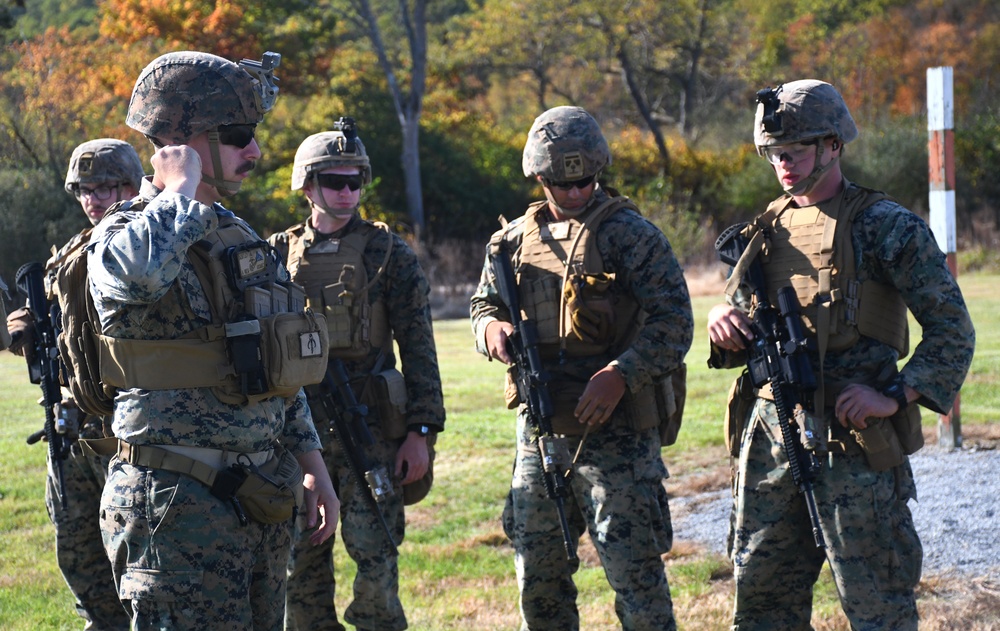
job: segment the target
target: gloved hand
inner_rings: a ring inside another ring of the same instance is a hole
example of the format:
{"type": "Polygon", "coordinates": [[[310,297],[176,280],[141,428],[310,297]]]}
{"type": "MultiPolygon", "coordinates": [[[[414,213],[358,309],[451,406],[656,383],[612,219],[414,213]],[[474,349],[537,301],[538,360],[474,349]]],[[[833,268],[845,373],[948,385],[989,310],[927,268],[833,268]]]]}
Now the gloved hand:
{"type": "Polygon", "coordinates": [[[34,323],[32,313],[26,308],[20,308],[10,313],[7,318],[6,324],[11,340],[9,347],[10,351],[20,356],[24,356],[25,349],[33,344],[34,323]]]}
{"type": "Polygon", "coordinates": [[[610,342],[613,337],[614,317],[613,307],[608,291],[613,280],[610,275],[602,273],[596,275],[574,274],[569,277],[563,289],[566,306],[570,317],[571,330],[581,340],[588,343],[604,344],[610,342]]]}

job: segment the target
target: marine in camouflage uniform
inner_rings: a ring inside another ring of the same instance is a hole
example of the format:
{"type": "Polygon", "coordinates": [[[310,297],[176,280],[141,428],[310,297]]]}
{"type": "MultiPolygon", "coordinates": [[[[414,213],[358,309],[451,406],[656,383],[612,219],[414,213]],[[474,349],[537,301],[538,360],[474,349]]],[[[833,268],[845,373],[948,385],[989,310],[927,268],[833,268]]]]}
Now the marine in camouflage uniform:
{"type": "MultiPolygon", "coordinates": [[[[775,405],[765,391],[758,392],[741,422],[729,545],[736,581],[733,630],[810,629],[812,590],[824,561],[829,562],[845,614],[854,630],[917,629],[918,618],[914,590],[921,576],[922,548],[907,504],[917,493],[907,455],[922,444],[917,403],[943,414],[950,409],[971,363],[976,336],[959,288],[925,221],[884,195],[844,180],[839,161],[844,145],[858,136],[856,127],[837,89],[821,81],[803,80],[759,92],[755,134],[758,151],[770,161],[786,193],[754,222],[766,237],[761,261],[770,294],[793,280],[810,339],[808,356],[823,393],[813,402],[820,433],[828,435],[827,451],[818,450],[819,472],[813,483],[825,549],[814,542],[804,497],[796,488],[783,450],[775,405]],[[817,291],[830,267],[816,264],[821,239],[796,241],[796,235],[835,220],[838,226],[831,251],[843,261],[833,266],[833,286],[817,291]],[[921,341],[898,375],[895,364],[907,351],[906,309],[922,327],[921,341]],[[839,302],[851,292],[837,293],[855,280],[862,289],[851,310],[837,311],[839,302]],[[825,327],[818,314],[830,306],[834,315],[825,327]],[[880,435],[891,448],[880,452],[874,448],[880,435]],[[826,338],[822,360],[816,341],[826,338]]],[[[750,337],[747,287],[732,283],[731,299],[710,311],[708,329],[712,347],[711,367],[741,366],[744,344],[740,335],[750,337]]]]}
{"type": "MultiPolygon", "coordinates": [[[[637,412],[628,403],[670,372],[680,367],[692,341],[692,312],[685,279],[666,237],[613,190],[602,187],[595,179],[611,160],[609,148],[595,120],[581,108],[559,106],[538,116],[529,133],[523,156],[523,172],[542,183],[547,200],[532,205],[526,213],[495,234],[490,243],[509,242],[525,319],[537,321],[542,342],[539,347],[554,403],[553,431],[565,435],[571,455],[583,444],[573,466],[565,506],[573,545],[587,529],[615,594],[615,609],[624,630],[644,630],[676,628],[662,557],[672,546],[672,529],[664,480],[668,474],[660,455],[660,437],[656,427],[636,420],[657,412],[651,408],[637,412]],[[627,317],[612,321],[594,311],[586,314],[602,331],[593,336],[573,328],[573,334],[552,335],[561,310],[565,259],[555,259],[541,243],[551,243],[554,252],[568,241],[558,237],[567,225],[575,233],[582,223],[593,233],[579,248],[597,253],[583,257],[590,280],[612,279],[603,298],[608,305],[634,305],[627,317]],[[546,261],[551,269],[540,275],[534,268],[546,261]]],[[[580,623],[573,578],[580,561],[568,560],[555,505],[546,492],[538,446],[538,428],[529,422],[525,404],[518,410],[518,444],[511,487],[503,513],[504,530],[514,544],[523,629],[579,629],[580,623]]],[[[471,301],[471,320],[478,352],[509,364],[506,342],[513,330],[488,258],[479,286],[471,301]]]]}
{"type": "MultiPolygon", "coordinates": [[[[46,507],[56,531],[56,551],[59,568],[76,599],[76,611],[86,622],[85,629],[128,629],[129,619],[117,596],[101,538],[98,519],[101,498],[110,458],[83,449],[76,438],[99,439],[110,435],[110,418],[84,414],[70,398],[61,401],[61,412],[68,423],[69,452],[62,464],[62,478],[65,501],[61,501],[55,463],[47,462],[46,507]]],[[[92,225],[97,225],[112,204],[137,195],[144,174],[141,161],[134,148],[127,142],[107,138],[88,141],[75,148],[71,156],[65,182],[65,190],[76,197],[92,225]]],[[[93,227],[88,227],[73,237],[45,263],[46,276],[50,280],[65,259],[88,243],[93,227]]],[[[23,309],[11,314],[9,325],[17,340],[11,350],[20,354],[29,342],[31,321],[23,309]]],[[[55,300],[50,288],[50,300],[55,300]]]]}
{"type": "MultiPolygon", "coordinates": [[[[429,285],[413,250],[383,224],[375,224],[359,217],[361,187],[371,182],[371,168],[364,144],[356,135],[353,119],[341,119],[333,130],[306,137],[296,153],[291,190],[303,190],[310,202],[311,218],[270,238],[287,263],[293,280],[305,286],[311,308],[326,314],[331,331],[330,357],[342,359],[354,393],[369,409],[367,421],[375,442],[364,450],[372,464],[393,473],[394,494],[378,504],[396,543],[403,541],[405,530],[404,505],[420,500],[428,489],[432,456],[427,447],[444,427],[445,414],[429,302],[429,285]],[[379,387],[388,378],[403,390],[393,396],[379,387]],[[405,395],[405,411],[390,409],[389,399],[405,395]],[[392,339],[397,343],[403,372],[396,371],[392,339]],[[364,269],[344,285],[346,269],[364,269]]],[[[370,493],[365,481],[355,478],[331,426],[316,422],[326,444],[324,455],[340,499],[344,547],[357,567],[352,599],[343,618],[358,629],[400,630],[408,627],[399,595],[398,557],[386,540],[383,528],[362,495],[370,493]]],[[[306,529],[295,544],[289,567],[286,630],[344,630],[337,618],[334,602],[333,537],[321,546],[308,546],[306,529]]]]}
{"type": "MultiPolygon", "coordinates": [[[[101,504],[101,530],[119,594],[131,616],[133,629],[282,629],[285,573],[291,540],[292,520],[266,524],[247,518],[238,502],[222,500],[197,478],[144,461],[143,453],[165,454],[163,463],[181,461],[217,472],[235,463],[264,464],[276,441],[295,456],[305,473],[305,510],[311,522],[324,517],[315,542],[332,535],[339,506],[319,451],[321,445],[300,387],[293,395],[247,397],[248,388],[232,390],[226,383],[201,386],[143,388],[126,383],[115,397],[113,428],[121,449],[112,462],[101,504]]],[[[184,380],[196,362],[167,362],[172,340],[228,322],[239,305],[219,302],[216,283],[206,284],[193,263],[196,244],[240,234],[251,244],[260,243],[248,226],[217,202],[235,191],[261,154],[252,134],[276,95],[269,67],[276,65],[273,53],[261,62],[234,63],[206,53],[180,52],[160,56],[146,67],[134,87],[127,124],[148,136],[158,148],[152,159],[154,175],[143,182],[139,198],[119,205],[95,231],[88,266],[90,286],[104,336],[102,343],[139,362],[145,354],[129,352],[137,345],[153,346],[160,367],[133,379],[184,380]]],[[[287,272],[277,265],[276,276],[287,278],[287,272]]]]}

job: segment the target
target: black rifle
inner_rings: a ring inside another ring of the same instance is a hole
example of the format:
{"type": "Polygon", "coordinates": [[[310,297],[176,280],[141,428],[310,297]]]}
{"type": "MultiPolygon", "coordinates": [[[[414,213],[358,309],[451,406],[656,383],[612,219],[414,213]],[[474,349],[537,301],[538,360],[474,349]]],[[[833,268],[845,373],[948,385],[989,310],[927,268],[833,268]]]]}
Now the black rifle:
{"type": "Polygon", "coordinates": [[[568,448],[564,437],[555,436],[551,424],[554,408],[548,387],[550,376],[543,366],[538,348],[539,337],[535,323],[521,317],[515,276],[507,244],[503,242],[491,247],[489,255],[500,297],[509,310],[514,332],[508,339],[507,352],[513,357],[516,368],[516,386],[520,401],[526,404],[529,422],[537,428],[539,433],[538,445],[544,473],[543,477],[547,495],[555,504],[563,536],[563,542],[568,560],[577,560],[577,555],[565,512],[565,499],[569,494],[568,478],[570,473],[568,448]]]}
{"type": "MultiPolygon", "coordinates": [[[[793,287],[781,287],[777,292],[779,309],[775,309],[769,299],[762,267],[756,257],[748,266],[743,280],[753,293],[756,304],[751,324],[754,339],[747,343],[747,371],[754,388],[760,388],[770,383],[777,412],[783,447],[794,483],[804,496],[811,523],[813,534],[817,547],[825,547],[817,509],[813,483],[822,466],[814,449],[806,449],[803,443],[815,444],[816,439],[805,426],[805,414],[792,428],[791,421],[796,410],[801,408],[807,413],[812,411],[812,394],[816,389],[817,383],[806,354],[807,340],[802,327],[800,305],[793,287]]],[[[748,245],[747,239],[741,231],[748,225],[744,223],[729,227],[716,239],[715,247],[722,262],[735,266],[748,245]]]]}
{"type": "Polygon", "coordinates": [[[19,267],[14,280],[18,291],[24,295],[33,316],[34,326],[33,345],[25,350],[30,382],[40,385],[43,395],[43,405],[45,412],[44,429],[31,435],[27,440],[28,444],[34,444],[44,436],[48,444],[49,456],[57,478],[57,490],[60,502],[65,506],[66,499],[63,475],[63,461],[67,458],[71,445],[57,429],[57,419],[61,418],[60,360],[57,342],[58,324],[60,320],[57,306],[49,304],[45,294],[43,281],[44,267],[35,261],[19,267]]]}
{"type": "Polygon", "coordinates": [[[384,466],[372,463],[365,453],[365,448],[375,444],[374,438],[367,424],[368,407],[359,403],[350,385],[348,375],[341,359],[330,358],[326,375],[322,383],[304,387],[314,415],[326,417],[330,424],[330,431],[334,436],[348,460],[350,470],[357,480],[359,493],[364,497],[370,509],[378,519],[394,554],[398,554],[396,544],[379,506],[394,494],[392,482],[384,466]],[[367,486],[369,492],[365,492],[361,487],[362,482],[367,486]]]}

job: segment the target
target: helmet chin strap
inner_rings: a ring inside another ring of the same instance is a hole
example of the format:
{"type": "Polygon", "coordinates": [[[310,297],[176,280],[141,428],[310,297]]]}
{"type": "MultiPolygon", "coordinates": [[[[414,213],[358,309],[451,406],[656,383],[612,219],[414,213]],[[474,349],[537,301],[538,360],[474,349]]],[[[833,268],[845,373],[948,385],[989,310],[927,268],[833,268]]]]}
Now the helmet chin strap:
{"type": "Polygon", "coordinates": [[[840,160],[840,154],[836,155],[828,164],[820,166],[821,160],[825,150],[824,144],[821,140],[817,145],[815,161],[813,170],[808,177],[794,184],[790,187],[783,187],[786,192],[795,197],[807,195],[814,188],[821,176],[827,172],[832,166],[840,160]]]}
{"type": "Polygon", "coordinates": [[[327,203],[321,186],[313,179],[312,184],[314,188],[316,200],[308,197],[311,208],[317,208],[322,212],[332,217],[340,219],[349,218],[357,213],[360,206],[360,202],[349,209],[333,209],[327,203]]]}
{"type": "Polygon", "coordinates": [[[220,195],[224,197],[236,194],[241,189],[242,181],[231,181],[223,179],[223,172],[219,147],[220,143],[218,130],[211,130],[207,134],[210,152],[212,158],[214,177],[210,177],[203,172],[202,175],[202,181],[216,188],[220,195]]]}
{"type": "Polygon", "coordinates": [[[595,198],[600,186],[595,177],[594,188],[586,204],[576,209],[567,209],[558,204],[555,200],[548,187],[543,186],[543,190],[550,205],[556,209],[562,215],[573,218],[579,216],[588,209],[595,198]]]}

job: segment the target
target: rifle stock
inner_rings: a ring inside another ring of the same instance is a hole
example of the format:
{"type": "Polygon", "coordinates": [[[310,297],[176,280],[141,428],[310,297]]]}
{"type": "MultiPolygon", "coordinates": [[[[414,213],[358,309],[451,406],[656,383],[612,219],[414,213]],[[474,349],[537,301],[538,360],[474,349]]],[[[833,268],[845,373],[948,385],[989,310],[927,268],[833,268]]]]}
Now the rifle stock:
{"type": "Polygon", "coordinates": [[[53,464],[57,480],[57,492],[61,503],[66,506],[66,499],[63,471],[63,462],[68,455],[70,444],[57,429],[57,420],[62,396],[59,378],[60,364],[57,338],[59,317],[57,307],[48,305],[43,283],[44,267],[35,261],[21,266],[16,273],[15,281],[18,291],[26,297],[34,322],[33,344],[25,353],[31,383],[38,384],[42,389],[45,418],[43,429],[29,436],[28,445],[37,442],[42,435],[47,442],[50,460],[53,464]]]}
{"type": "Polygon", "coordinates": [[[539,451],[544,473],[543,478],[547,494],[555,504],[568,560],[577,560],[577,555],[565,512],[565,498],[569,496],[568,475],[568,450],[564,438],[555,436],[551,425],[554,409],[548,386],[550,376],[543,366],[538,347],[539,337],[534,323],[521,317],[515,276],[509,252],[505,243],[500,243],[491,247],[490,258],[500,297],[508,308],[514,332],[508,339],[507,351],[513,357],[517,375],[516,384],[520,400],[526,404],[529,421],[536,426],[539,432],[539,451]]]}
{"type": "MultiPolygon", "coordinates": [[[[811,396],[817,386],[815,377],[806,355],[807,339],[803,331],[800,304],[793,288],[788,285],[777,290],[778,310],[771,304],[766,287],[764,273],[757,257],[746,267],[744,281],[753,293],[756,304],[751,323],[754,339],[747,342],[747,371],[755,389],[770,384],[778,417],[782,443],[794,484],[804,496],[816,547],[826,547],[820,524],[813,482],[820,470],[821,465],[815,451],[805,449],[802,442],[813,440],[803,422],[797,422],[793,429],[791,422],[797,408],[811,413],[811,396]]],[[[735,267],[748,246],[743,230],[747,223],[732,226],[723,232],[714,244],[721,261],[735,267]]]]}
{"type": "Polygon", "coordinates": [[[348,376],[342,360],[332,357],[328,362],[327,372],[322,383],[305,387],[311,409],[322,413],[330,422],[330,429],[346,457],[352,474],[358,482],[358,490],[377,519],[394,554],[398,554],[397,546],[379,505],[394,494],[391,478],[384,466],[372,463],[365,450],[375,444],[375,440],[367,424],[368,407],[359,403],[350,385],[348,376]],[[361,487],[362,481],[370,492],[365,492],[361,487]]]}

